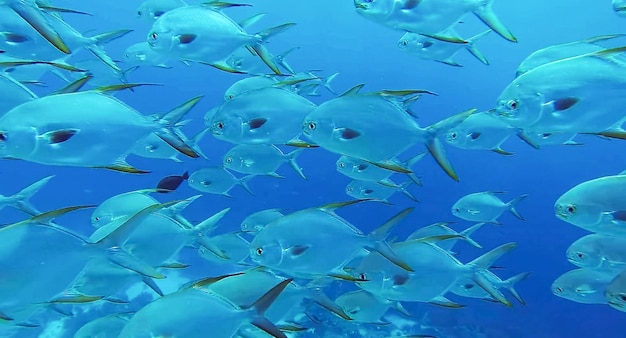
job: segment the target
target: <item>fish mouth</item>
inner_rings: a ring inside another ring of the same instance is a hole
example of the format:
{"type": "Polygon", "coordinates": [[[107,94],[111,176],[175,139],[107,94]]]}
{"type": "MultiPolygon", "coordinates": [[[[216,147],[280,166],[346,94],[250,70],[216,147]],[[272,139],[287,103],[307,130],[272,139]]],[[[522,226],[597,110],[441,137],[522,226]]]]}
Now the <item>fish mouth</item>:
{"type": "Polygon", "coordinates": [[[622,6],[614,8],[615,11],[618,12],[626,12],[626,6],[622,6]]]}
{"type": "Polygon", "coordinates": [[[359,0],[354,0],[354,5],[357,10],[368,10],[369,8],[369,6],[363,3],[360,3],[359,0]]]}
{"type": "Polygon", "coordinates": [[[626,306],[623,303],[614,301],[609,301],[608,304],[614,307],[621,309],[622,309],[626,306]]]}

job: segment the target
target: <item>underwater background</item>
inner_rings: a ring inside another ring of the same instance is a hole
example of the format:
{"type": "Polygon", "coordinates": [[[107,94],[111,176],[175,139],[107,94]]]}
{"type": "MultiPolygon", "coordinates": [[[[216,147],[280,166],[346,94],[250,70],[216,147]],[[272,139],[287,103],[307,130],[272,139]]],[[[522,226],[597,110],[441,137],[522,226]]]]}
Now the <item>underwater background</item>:
{"type": "MultiPolygon", "coordinates": [[[[549,286],[561,274],[574,268],[565,257],[567,246],[588,232],[556,219],[553,208],[555,200],[563,193],[580,182],[626,170],[622,140],[610,141],[591,136],[578,136],[579,146],[546,146],[537,151],[513,136],[503,146],[515,156],[506,156],[484,151],[468,151],[446,146],[447,152],[460,177],[458,184],[446,176],[429,155],[413,168],[424,182],[423,187],[410,186],[409,190],[421,201],[417,204],[399,193],[390,198],[391,205],[366,203],[342,209],[338,213],[367,233],[404,208],[410,206],[416,209],[395,231],[401,238],[418,228],[435,222],[458,220],[449,212],[452,204],[466,194],[485,190],[506,191],[503,200],[507,201],[521,194],[530,194],[516,209],[528,220],[524,223],[506,212],[500,220],[504,225],[486,225],[472,237],[486,249],[512,240],[520,245],[498,261],[503,278],[525,271],[533,273],[516,287],[528,305],[516,304],[511,308],[481,300],[451,296],[467,307],[460,309],[448,309],[420,303],[404,303],[417,321],[424,320],[433,326],[444,327],[451,337],[624,337],[624,314],[605,305],[580,304],[553,296],[549,286]]],[[[228,9],[227,14],[237,20],[260,12],[267,13],[261,26],[266,27],[293,21],[296,26],[272,39],[268,46],[275,54],[295,46],[301,47],[288,56],[288,62],[297,71],[320,70],[326,75],[340,73],[331,85],[339,93],[359,83],[366,84],[365,90],[421,88],[433,91],[440,95],[423,97],[413,106],[422,127],[453,114],[472,108],[487,110],[495,106],[498,95],[513,78],[520,62],[535,50],[556,44],[607,34],[624,33],[625,19],[615,15],[608,1],[559,0],[495,1],[493,10],[518,39],[519,43],[511,43],[492,33],[476,44],[491,63],[485,66],[463,50],[454,58],[463,68],[419,59],[400,50],[396,44],[402,33],[367,20],[357,14],[351,0],[247,0],[254,7],[228,9]]],[[[136,175],[93,169],[41,165],[23,161],[4,161],[0,170],[3,194],[8,195],[45,176],[56,175],[31,201],[42,211],[70,205],[96,204],[116,194],[133,190],[154,187],[162,177],[222,164],[222,157],[232,145],[207,135],[199,144],[208,159],[185,159],[182,163],[129,156],[128,161],[137,167],[152,170],[148,175],[136,175]]],[[[185,210],[185,216],[192,222],[202,221],[207,215],[227,207],[233,208],[221,222],[220,232],[236,230],[243,219],[252,212],[269,208],[295,210],[349,199],[344,188],[351,180],[335,171],[335,162],[338,156],[320,148],[306,151],[297,159],[308,179],[304,181],[286,165],[278,172],[286,178],[256,177],[248,183],[254,197],[238,186],[231,191],[232,198],[207,193],[185,210]]],[[[142,67],[128,74],[129,81],[161,84],[118,93],[117,97],[143,114],[162,113],[195,96],[205,96],[188,116],[194,121],[184,128],[188,136],[202,129],[205,112],[222,102],[225,89],[246,75],[229,74],[201,64],[186,65],[171,61],[169,69],[142,67]]],[[[107,54],[118,61],[127,45],[144,40],[150,25],[136,17],[137,1],[58,1],[54,5],[79,9],[94,16],[64,16],[65,20],[81,32],[129,28],[135,32],[106,45],[107,54]]],[[[212,265],[190,250],[183,253],[186,262],[192,265],[197,276],[182,275],[186,278],[223,274],[237,269],[212,265]]],[[[469,14],[458,28],[462,36],[470,36],[486,28],[477,18],[469,14]]],[[[461,242],[456,249],[460,261],[466,262],[480,255],[483,251],[461,242]]],[[[155,196],[161,200],[183,199],[198,192],[184,184],[177,191],[165,196],[155,196]]],[[[7,224],[24,219],[19,211],[4,209],[2,223],[7,224]]],[[[64,222],[84,222],[84,234],[93,231],[84,214],[65,216],[64,222]]],[[[19,336],[57,337],[44,329],[21,330],[19,336]]],[[[175,279],[158,281],[166,293],[178,287],[175,279]]],[[[49,75],[43,80],[50,89],[64,85],[56,77],[49,75]]],[[[308,98],[318,105],[333,96],[321,88],[321,96],[308,98]]],[[[80,322],[64,321],[65,328],[79,327],[88,317],[82,317],[80,322]]],[[[331,298],[351,287],[344,283],[331,298]]],[[[453,225],[456,230],[464,229],[469,223],[453,225]]],[[[415,148],[406,153],[413,154],[424,150],[415,148]]]]}

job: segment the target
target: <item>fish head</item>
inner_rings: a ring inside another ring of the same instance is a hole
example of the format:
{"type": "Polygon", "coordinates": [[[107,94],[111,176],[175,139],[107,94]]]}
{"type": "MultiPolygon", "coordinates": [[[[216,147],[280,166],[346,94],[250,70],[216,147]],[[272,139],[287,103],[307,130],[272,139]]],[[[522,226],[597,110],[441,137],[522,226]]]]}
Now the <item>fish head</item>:
{"type": "Polygon", "coordinates": [[[178,36],[173,32],[169,30],[161,29],[153,29],[148,33],[147,37],[147,41],[150,47],[155,51],[161,53],[165,53],[172,50],[178,46],[180,42],[178,36]]]}
{"type": "Polygon", "coordinates": [[[169,2],[169,3],[161,1],[148,1],[143,2],[136,10],[137,17],[148,22],[154,22],[166,12],[175,8],[178,7],[173,4],[173,2],[169,2]]]}
{"type": "Polygon", "coordinates": [[[365,161],[357,159],[344,155],[339,158],[336,163],[336,167],[337,171],[351,178],[351,174],[358,174],[364,171],[369,167],[369,163],[365,161]]]}
{"type": "MultiPolygon", "coordinates": [[[[36,128],[29,126],[13,126],[5,129],[0,128],[0,158],[15,158],[19,159],[27,156],[37,150],[40,146],[44,146],[50,142],[44,138],[40,137],[39,133],[36,128]]],[[[55,146],[54,144],[49,146],[55,146]]]]}
{"type": "Polygon", "coordinates": [[[599,242],[592,240],[598,236],[594,235],[589,235],[579,239],[570,245],[566,252],[566,256],[569,262],[581,268],[601,268],[603,261],[603,255],[600,248],[596,244],[599,242]]]}
{"type": "Polygon", "coordinates": [[[280,242],[276,240],[264,241],[256,241],[261,236],[257,236],[253,241],[250,246],[250,256],[253,261],[258,264],[264,266],[272,268],[276,268],[280,266],[283,261],[285,251],[283,247],[280,242]]]}
{"type": "Polygon", "coordinates": [[[589,201],[571,196],[570,191],[557,200],[554,207],[556,217],[564,221],[574,225],[588,229],[602,223],[604,213],[601,206],[589,201]]]}
{"type": "Polygon", "coordinates": [[[543,112],[545,100],[543,95],[532,88],[523,84],[524,74],[515,80],[502,92],[497,101],[497,106],[493,111],[498,118],[514,127],[522,128],[532,125],[540,119],[543,112]],[[518,79],[521,83],[516,83],[518,79]]]}
{"type": "Polygon", "coordinates": [[[354,5],[356,10],[359,14],[364,16],[371,20],[377,21],[381,21],[391,13],[395,2],[394,0],[354,0],[354,5]]]}
{"type": "Polygon", "coordinates": [[[403,35],[400,39],[397,44],[399,48],[408,51],[422,55],[427,55],[436,49],[437,42],[432,38],[422,35],[418,33],[414,33],[408,32],[403,35]]]}
{"type": "Polygon", "coordinates": [[[622,17],[626,17],[626,0],[613,0],[612,3],[613,10],[614,10],[616,14],[622,17]]]}
{"type": "Polygon", "coordinates": [[[469,133],[460,126],[456,127],[451,129],[446,132],[445,137],[445,141],[449,144],[454,146],[461,147],[469,143],[467,142],[472,140],[471,133],[469,133]]]}
{"type": "Polygon", "coordinates": [[[622,312],[626,312],[626,292],[612,293],[611,293],[607,291],[605,295],[606,298],[609,305],[613,308],[622,312]]]}
{"type": "Polygon", "coordinates": [[[216,138],[224,140],[235,141],[240,139],[243,137],[246,124],[243,119],[239,116],[234,114],[216,114],[211,121],[210,129],[212,133],[216,138]]]}
{"type": "Polygon", "coordinates": [[[148,57],[146,52],[146,48],[150,48],[149,45],[144,42],[139,42],[141,43],[134,44],[130,46],[124,51],[123,58],[123,62],[130,64],[142,64],[146,62],[148,57]]]}
{"type": "Polygon", "coordinates": [[[304,122],[302,126],[304,135],[311,140],[316,143],[323,144],[326,142],[332,141],[333,139],[335,129],[334,122],[329,118],[321,116],[315,117],[307,117],[304,122]]]}
{"type": "Polygon", "coordinates": [[[479,213],[476,210],[471,208],[470,208],[462,199],[458,201],[451,207],[451,211],[454,216],[467,220],[474,220],[475,216],[479,213]]]}

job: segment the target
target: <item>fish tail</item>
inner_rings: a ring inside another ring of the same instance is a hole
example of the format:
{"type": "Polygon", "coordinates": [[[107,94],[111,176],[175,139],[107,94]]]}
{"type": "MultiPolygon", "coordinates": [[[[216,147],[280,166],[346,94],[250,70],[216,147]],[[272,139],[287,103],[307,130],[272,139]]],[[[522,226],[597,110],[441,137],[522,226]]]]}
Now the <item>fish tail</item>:
{"type": "Polygon", "coordinates": [[[386,241],[391,231],[398,223],[409,215],[413,210],[413,208],[407,208],[397,214],[383,224],[368,235],[368,239],[372,242],[368,245],[368,249],[376,251],[392,263],[405,270],[410,272],[414,271],[403,259],[396,254],[386,241]]]}
{"type": "MultiPolygon", "coordinates": [[[[194,201],[203,195],[196,195],[191,197],[190,197],[180,201],[171,206],[166,209],[167,215],[175,220],[185,227],[189,229],[195,228],[187,219],[182,216],[182,211],[190,205],[194,201]]],[[[169,192],[169,190],[163,189],[157,189],[157,192],[169,192]]]]}
{"type": "Polygon", "coordinates": [[[216,224],[222,219],[224,215],[230,211],[230,208],[226,208],[208,218],[195,226],[195,231],[202,234],[205,234],[212,231],[216,228],[216,224]]]}
{"type": "Polygon", "coordinates": [[[280,54],[275,57],[277,63],[291,74],[296,74],[296,73],[292,68],[286,61],[286,59],[287,55],[288,55],[295,50],[300,49],[300,47],[294,47],[280,54]]]}
{"type": "Polygon", "coordinates": [[[484,272],[492,266],[496,260],[516,247],[517,247],[517,243],[511,242],[502,245],[475,259],[466,265],[471,266],[474,271],[472,275],[472,280],[495,299],[499,301],[510,308],[511,304],[506,298],[490,280],[485,276],[484,272]]]}
{"type": "MultiPolygon", "coordinates": [[[[415,164],[421,160],[427,153],[428,152],[423,152],[416,155],[404,162],[403,161],[403,166],[413,172],[412,168],[415,164]]],[[[423,184],[420,178],[413,173],[407,173],[407,175],[415,184],[419,186],[423,186],[423,184]]]]}
{"type": "Polygon", "coordinates": [[[324,79],[323,85],[328,91],[334,95],[338,95],[337,94],[333,89],[331,86],[331,82],[339,75],[339,73],[335,73],[329,76],[324,79]]]}
{"type": "Polygon", "coordinates": [[[266,318],[264,316],[265,311],[268,309],[293,279],[286,279],[272,288],[251,305],[248,309],[252,309],[255,313],[255,317],[249,322],[255,326],[276,338],[288,338],[282,331],[266,318]]]}
{"type": "Polygon", "coordinates": [[[414,183],[412,180],[409,180],[402,183],[398,186],[398,189],[405,195],[412,200],[416,202],[419,202],[419,200],[410,193],[407,189],[407,187],[414,183]]]}
{"type": "Polygon", "coordinates": [[[32,216],[40,215],[40,212],[30,203],[29,199],[36,193],[50,180],[55,176],[48,176],[32,184],[10,197],[10,200],[16,201],[11,206],[32,216]]]}
{"type": "Polygon", "coordinates": [[[506,204],[508,208],[508,209],[514,216],[523,221],[527,220],[515,209],[516,205],[527,197],[528,197],[528,194],[524,194],[517,197],[508,203],[506,204]]]}
{"type": "Polygon", "coordinates": [[[492,5],[494,0],[490,0],[484,1],[481,0],[477,2],[481,4],[472,12],[481,20],[494,31],[507,40],[513,42],[518,42],[517,38],[513,35],[510,31],[500,20],[492,10],[492,5]]]}
{"type": "Polygon", "coordinates": [[[238,184],[239,184],[249,193],[254,196],[254,194],[250,189],[247,183],[249,180],[256,176],[257,175],[252,174],[244,177],[240,179],[238,179],[238,184]]]}
{"type": "Polygon", "coordinates": [[[256,36],[260,39],[254,45],[250,46],[254,51],[269,68],[277,75],[282,75],[281,71],[276,64],[274,60],[275,59],[262,43],[266,42],[271,37],[279,33],[283,32],[294,25],[296,23],[288,23],[273,27],[272,27],[257,33],[256,36]]]}
{"type": "Polygon", "coordinates": [[[520,281],[526,279],[530,274],[530,272],[525,272],[514,276],[510,278],[505,281],[507,290],[511,293],[518,302],[523,305],[526,305],[526,303],[521,297],[515,289],[515,285],[520,281]]]}
{"type": "Polygon", "coordinates": [[[304,148],[299,148],[285,155],[288,160],[288,162],[293,169],[297,172],[299,176],[306,180],[307,179],[302,170],[296,161],[296,157],[300,155],[304,148]]]}
{"type": "Polygon", "coordinates": [[[478,223],[464,230],[459,233],[463,238],[466,241],[473,246],[478,248],[482,248],[482,246],[475,241],[470,237],[475,231],[482,227],[485,223],[478,223]]]}
{"type": "Polygon", "coordinates": [[[489,65],[489,62],[487,58],[479,51],[475,45],[475,42],[485,36],[493,30],[489,29],[472,37],[468,40],[468,44],[466,45],[466,49],[474,56],[485,65],[489,65]]]}

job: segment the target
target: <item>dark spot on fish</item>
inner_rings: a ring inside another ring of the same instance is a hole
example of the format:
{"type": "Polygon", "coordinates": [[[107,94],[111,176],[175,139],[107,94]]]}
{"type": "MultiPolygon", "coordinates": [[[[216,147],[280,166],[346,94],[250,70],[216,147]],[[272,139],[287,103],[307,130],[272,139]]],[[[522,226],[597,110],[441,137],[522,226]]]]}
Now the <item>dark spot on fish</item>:
{"type": "Polygon", "coordinates": [[[421,1],[422,0],[409,0],[407,1],[406,1],[402,9],[404,10],[408,10],[413,9],[419,5],[421,1]]]}
{"type": "Polygon", "coordinates": [[[349,314],[353,315],[358,314],[359,310],[358,306],[357,308],[353,308],[348,311],[349,314]]]}
{"type": "Polygon", "coordinates": [[[16,69],[12,67],[10,68],[5,69],[5,71],[6,73],[10,73],[14,71],[16,69]]]}
{"type": "Polygon", "coordinates": [[[4,35],[6,40],[9,42],[14,43],[22,43],[27,41],[31,39],[27,36],[22,35],[14,33],[5,33],[4,35]]]}
{"type": "Polygon", "coordinates": [[[475,287],[475,285],[473,284],[465,284],[463,287],[468,290],[469,290],[475,287]]]}
{"type": "Polygon", "coordinates": [[[353,139],[361,135],[360,132],[357,131],[349,128],[344,128],[341,135],[341,138],[346,140],[353,139]]]}
{"type": "Polygon", "coordinates": [[[159,193],[166,193],[174,191],[179,187],[181,183],[189,178],[188,172],[186,172],[182,175],[176,175],[168,176],[160,180],[158,184],[157,183],[157,187],[159,193]]]}
{"type": "Polygon", "coordinates": [[[161,16],[166,12],[163,11],[156,11],[155,13],[154,11],[154,16],[155,18],[159,18],[161,16]]]}
{"type": "Polygon", "coordinates": [[[473,140],[474,140],[478,139],[481,135],[481,133],[479,132],[474,132],[470,134],[470,138],[473,140]]]}
{"type": "Polygon", "coordinates": [[[267,119],[265,118],[257,118],[249,121],[248,123],[250,127],[250,131],[251,130],[257,129],[264,125],[267,121],[267,119]]]}
{"type": "Polygon", "coordinates": [[[570,108],[580,101],[578,100],[580,99],[573,97],[569,97],[567,98],[563,98],[553,101],[553,106],[556,111],[562,111],[570,108]]]}
{"type": "Polygon", "coordinates": [[[375,191],[371,189],[368,189],[364,190],[364,192],[367,196],[368,195],[374,192],[375,191]]]}
{"type": "Polygon", "coordinates": [[[68,140],[72,137],[77,133],[77,130],[58,130],[60,131],[56,131],[49,134],[49,143],[52,144],[56,144],[64,142],[68,140]]]}
{"type": "Polygon", "coordinates": [[[180,44],[188,44],[195,40],[197,36],[194,34],[183,34],[178,36],[180,44]]]}
{"type": "Polygon", "coordinates": [[[359,164],[357,167],[357,168],[359,171],[363,171],[367,169],[370,166],[367,164],[359,164]]]}
{"type": "Polygon", "coordinates": [[[305,245],[297,245],[290,248],[290,253],[291,251],[292,256],[298,256],[302,254],[308,250],[309,248],[309,246],[305,245]]]}
{"type": "Polygon", "coordinates": [[[422,44],[423,46],[423,48],[428,48],[432,46],[433,44],[433,42],[427,41],[422,44]]]}
{"type": "Polygon", "coordinates": [[[208,186],[212,184],[212,182],[210,181],[201,181],[200,183],[205,186],[208,186]]]}
{"type": "Polygon", "coordinates": [[[626,295],[622,294],[621,293],[618,297],[621,301],[626,302],[626,295]]]}
{"type": "Polygon", "coordinates": [[[393,278],[393,285],[396,286],[400,286],[406,284],[406,283],[409,279],[409,276],[407,275],[394,275],[393,278]]]}
{"type": "Polygon", "coordinates": [[[612,215],[615,220],[622,221],[626,221],[626,211],[616,211],[612,213],[612,215]]]}

